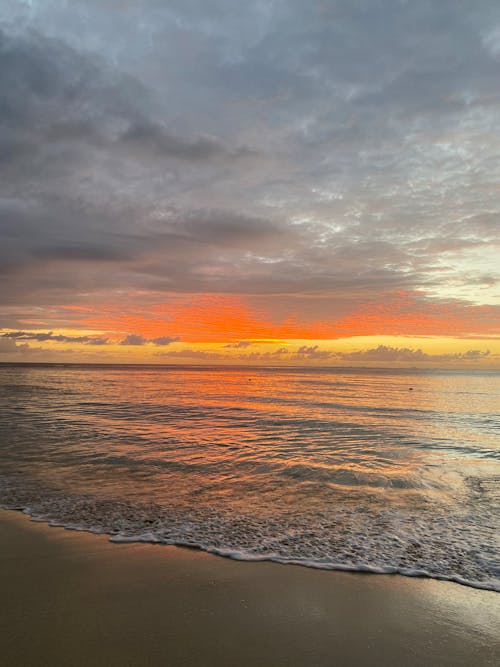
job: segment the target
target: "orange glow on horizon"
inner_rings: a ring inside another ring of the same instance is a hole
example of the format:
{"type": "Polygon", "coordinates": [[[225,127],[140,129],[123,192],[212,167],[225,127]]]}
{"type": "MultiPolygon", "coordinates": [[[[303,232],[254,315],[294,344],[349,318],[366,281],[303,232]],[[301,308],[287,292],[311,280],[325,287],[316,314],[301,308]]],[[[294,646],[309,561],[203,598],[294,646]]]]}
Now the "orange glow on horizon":
{"type": "Polygon", "coordinates": [[[0,360],[111,363],[288,365],[375,365],[404,366],[413,365],[500,368],[500,308],[493,306],[474,306],[454,301],[438,303],[425,299],[421,294],[398,291],[387,295],[382,303],[373,299],[353,303],[350,310],[340,298],[331,298],[331,316],[327,317],[329,303],[323,296],[319,298],[303,296],[280,301],[278,296],[266,297],[231,295],[174,295],[155,302],[150,301],[161,295],[131,294],[128,301],[110,303],[110,299],[50,309],[50,315],[35,328],[26,330],[3,329],[0,360]]]}
{"type": "Polygon", "coordinates": [[[108,305],[94,309],[82,306],[65,306],[72,313],[74,326],[103,332],[117,340],[124,335],[135,334],[150,339],[162,336],[172,336],[189,343],[219,343],[253,339],[290,340],[330,340],[358,336],[435,336],[500,335],[499,307],[465,305],[452,302],[439,303],[427,301],[415,293],[398,292],[390,294],[384,303],[368,303],[343,316],[312,320],[301,319],[297,313],[279,321],[272,317],[271,307],[259,308],[253,307],[251,297],[228,295],[206,295],[178,298],[158,304],[112,306],[108,305]]]}

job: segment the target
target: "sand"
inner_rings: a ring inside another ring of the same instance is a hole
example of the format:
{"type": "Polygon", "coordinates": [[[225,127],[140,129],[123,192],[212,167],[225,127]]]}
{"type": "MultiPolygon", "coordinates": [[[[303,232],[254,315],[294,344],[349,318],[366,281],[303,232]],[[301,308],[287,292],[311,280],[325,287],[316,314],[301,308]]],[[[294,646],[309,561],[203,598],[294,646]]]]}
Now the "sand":
{"type": "Polygon", "coordinates": [[[111,544],[106,537],[64,530],[33,522],[22,513],[0,511],[0,588],[2,596],[0,623],[0,663],[6,667],[120,665],[278,667],[282,665],[307,667],[365,665],[477,667],[500,664],[500,595],[451,583],[389,575],[358,574],[316,570],[263,562],[253,563],[232,561],[194,550],[143,544],[111,544]]]}

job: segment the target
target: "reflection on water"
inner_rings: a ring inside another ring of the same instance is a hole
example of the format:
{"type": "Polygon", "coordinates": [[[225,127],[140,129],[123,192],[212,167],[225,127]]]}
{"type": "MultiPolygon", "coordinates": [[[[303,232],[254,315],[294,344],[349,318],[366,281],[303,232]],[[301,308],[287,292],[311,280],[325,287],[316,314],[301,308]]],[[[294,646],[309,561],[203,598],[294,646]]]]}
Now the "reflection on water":
{"type": "Polygon", "coordinates": [[[318,566],[433,574],[494,588],[499,586],[498,555],[500,376],[494,373],[422,373],[370,371],[121,367],[5,367],[0,368],[2,498],[5,504],[21,506],[60,523],[113,533],[117,538],[195,544],[212,551],[244,558],[269,558],[318,566]]]}

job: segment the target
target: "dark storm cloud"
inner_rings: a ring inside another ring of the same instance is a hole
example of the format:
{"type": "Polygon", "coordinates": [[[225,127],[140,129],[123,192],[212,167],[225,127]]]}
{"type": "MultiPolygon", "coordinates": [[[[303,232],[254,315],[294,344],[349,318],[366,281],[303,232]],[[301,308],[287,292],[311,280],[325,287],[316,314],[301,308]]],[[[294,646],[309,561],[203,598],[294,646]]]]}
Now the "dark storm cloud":
{"type": "Polygon", "coordinates": [[[500,8],[497,2],[406,2],[402,0],[232,3],[228,1],[116,2],[30,2],[5,1],[0,25],[0,268],[4,285],[2,301],[26,304],[63,303],[98,290],[192,292],[242,292],[252,294],[334,294],[355,300],[362,290],[380,294],[399,289],[429,289],[436,295],[453,296],[453,289],[479,284],[483,302],[495,303],[498,277],[495,265],[481,266],[477,254],[499,243],[498,139],[500,127],[500,8]]]}

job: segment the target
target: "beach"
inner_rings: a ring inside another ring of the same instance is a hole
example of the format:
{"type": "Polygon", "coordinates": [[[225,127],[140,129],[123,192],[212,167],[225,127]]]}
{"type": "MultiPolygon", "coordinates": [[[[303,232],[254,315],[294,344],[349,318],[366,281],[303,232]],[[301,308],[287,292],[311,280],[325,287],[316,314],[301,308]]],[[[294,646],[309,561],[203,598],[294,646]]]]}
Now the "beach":
{"type": "Polygon", "coordinates": [[[500,667],[500,162],[498,158],[500,127],[500,2],[409,2],[405,0],[284,2],[7,0],[0,11],[0,527],[0,667],[500,667]]]}
{"type": "Polygon", "coordinates": [[[133,665],[242,665],[317,665],[385,665],[494,666],[500,659],[498,632],[500,624],[500,596],[494,592],[475,589],[448,582],[399,576],[336,572],[265,562],[239,562],[191,549],[139,543],[112,544],[106,536],[54,528],[14,511],[0,511],[0,575],[3,600],[1,626],[2,663],[10,667],[42,665],[133,665]]]}

